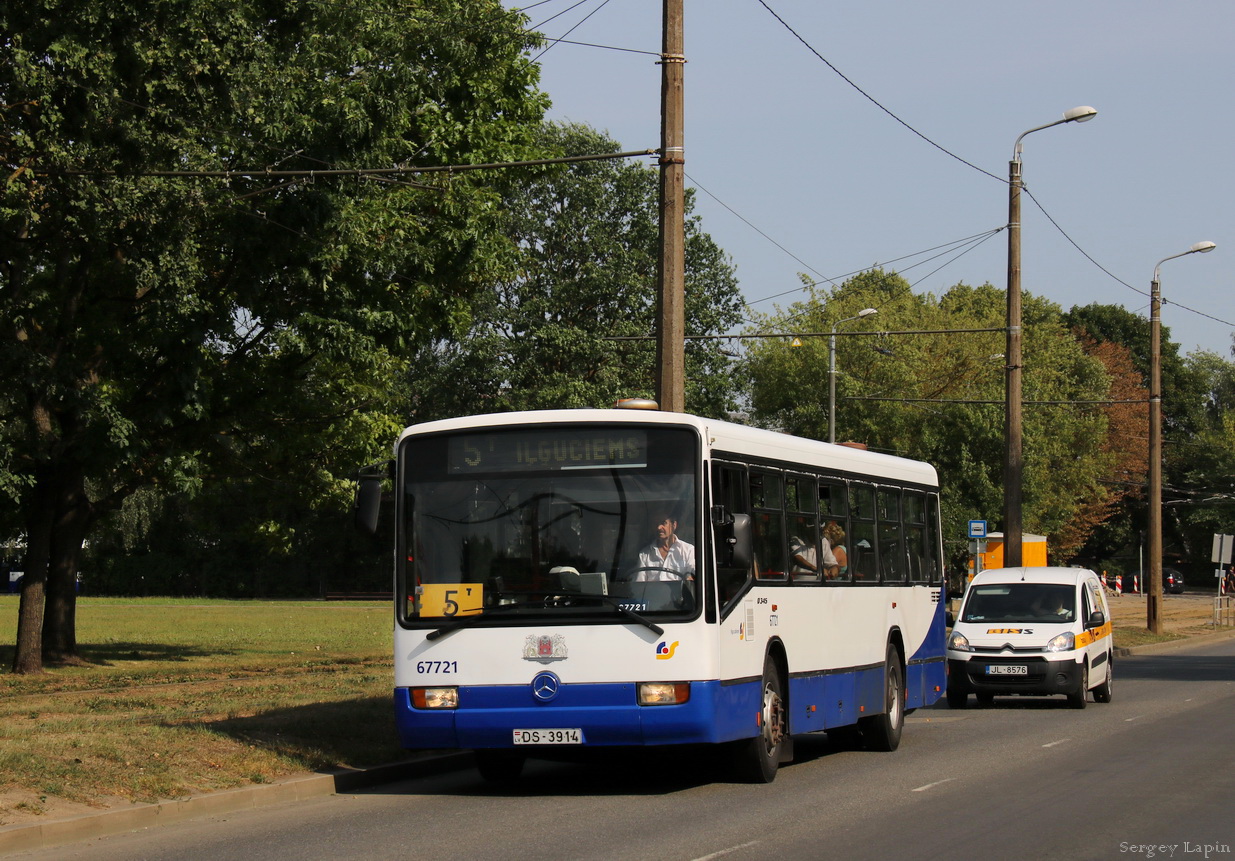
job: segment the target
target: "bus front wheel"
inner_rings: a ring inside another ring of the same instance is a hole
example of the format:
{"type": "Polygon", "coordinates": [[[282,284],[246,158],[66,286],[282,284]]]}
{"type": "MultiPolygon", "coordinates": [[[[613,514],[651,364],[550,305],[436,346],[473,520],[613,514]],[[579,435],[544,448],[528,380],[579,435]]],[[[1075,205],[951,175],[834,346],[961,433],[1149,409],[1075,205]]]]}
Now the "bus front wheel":
{"type": "Polygon", "coordinates": [[[769,783],[774,780],[786,740],[787,728],[786,706],[783,694],[783,684],[778,668],[769,655],[765,660],[761,685],[759,721],[759,734],[752,738],[738,743],[736,770],[739,777],[747,782],[758,783],[769,783]]]}

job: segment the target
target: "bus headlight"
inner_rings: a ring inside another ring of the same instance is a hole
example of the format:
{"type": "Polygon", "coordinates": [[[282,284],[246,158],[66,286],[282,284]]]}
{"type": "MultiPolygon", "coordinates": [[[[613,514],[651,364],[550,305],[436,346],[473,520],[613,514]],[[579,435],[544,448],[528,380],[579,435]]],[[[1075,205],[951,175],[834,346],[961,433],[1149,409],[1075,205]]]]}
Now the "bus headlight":
{"type": "Polygon", "coordinates": [[[454,687],[438,687],[436,688],[412,688],[410,692],[413,706],[419,709],[454,709],[458,707],[458,689],[454,687]]]}
{"type": "Polygon", "coordinates": [[[1067,632],[1058,635],[1051,639],[1045,647],[1045,651],[1050,652],[1057,652],[1072,651],[1075,646],[1075,638],[1073,632],[1067,632]]]}
{"type": "Polygon", "coordinates": [[[972,652],[973,649],[965,636],[958,631],[954,630],[950,636],[947,645],[947,649],[955,651],[968,652],[972,652]]]}
{"type": "Polygon", "coordinates": [[[639,683],[638,688],[638,700],[640,705],[646,706],[680,704],[689,701],[690,687],[689,683],[659,683],[639,683]]]}

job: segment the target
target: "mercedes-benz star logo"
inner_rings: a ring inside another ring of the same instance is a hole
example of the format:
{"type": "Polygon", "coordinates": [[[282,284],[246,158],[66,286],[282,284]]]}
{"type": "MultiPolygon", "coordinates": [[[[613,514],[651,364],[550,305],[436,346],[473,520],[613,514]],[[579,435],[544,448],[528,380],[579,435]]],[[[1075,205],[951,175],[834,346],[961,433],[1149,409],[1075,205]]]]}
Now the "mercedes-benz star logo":
{"type": "Polygon", "coordinates": [[[552,672],[545,671],[537,674],[531,682],[532,693],[536,700],[543,702],[550,702],[558,695],[561,685],[560,679],[552,672]]]}

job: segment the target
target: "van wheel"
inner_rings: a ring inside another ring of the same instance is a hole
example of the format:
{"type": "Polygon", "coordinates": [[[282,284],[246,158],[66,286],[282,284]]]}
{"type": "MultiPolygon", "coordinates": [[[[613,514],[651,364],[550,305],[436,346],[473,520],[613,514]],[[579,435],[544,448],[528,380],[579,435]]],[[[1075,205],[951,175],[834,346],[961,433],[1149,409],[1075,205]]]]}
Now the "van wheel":
{"type": "Polygon", "coordinates": [[[1073,709],[1082,709],[1086,708],[1088,695],[1088,663],[1082,663],[1080,678],[1077,689],[1067,695],[1069,704],[1073,709]]]}
{"type": "Polygon", "coordinates": [[[946,692],[946,700],[950,708],[955,709],[963,709],[967,707],[968,694],[964,692],[948,688],[946,692]]]}
{"type": "Polygon", "coordinates": [[[1095,702],[1100,703],[1108,703],[1112,701],[1113,669],[1113,661],[1112,656],[1108,653],[1106,664],[1105,680],[1099,686],[1095,687],[1093,693],[1095,702]]]}
{"type": "Polygon", "coordinates": [[[904,691],[902,681],[902,672],[898,653],[894,646],[889,645],[885,660],[885,713],[860,719],[859,723],[865,742],[870,749],[884,751],[895,751],[899,745],[904,723],[904,691]]]}
{"type": "Polygon", "coordinates": [[[774,780],[781,757],[782,746],[787,736],[787,716],[780,674],[771,656],[766,656],[761,684],[760,720],[759,734],[753,738],[737,743],[735,769],[738,777],[746,782],[757,783],[769,783],[774,780]]]}

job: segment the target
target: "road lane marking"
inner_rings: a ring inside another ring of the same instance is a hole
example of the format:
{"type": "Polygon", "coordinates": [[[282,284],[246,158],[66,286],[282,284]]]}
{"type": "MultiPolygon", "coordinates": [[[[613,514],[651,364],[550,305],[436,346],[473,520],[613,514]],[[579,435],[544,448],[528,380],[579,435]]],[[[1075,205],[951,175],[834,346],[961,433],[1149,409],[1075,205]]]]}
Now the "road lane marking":
{"type": "Polygon", "coordinates": [[[1071,738],[1067,738],[1059,740],[1053,742],[1042,745],[1043,748],[1050,748],[1062,744],[1069,742],[1071,738]]]}
{"type": "Polygon", "coordinates": [[[913,792],[918,792],[925,791],[951,781],[956,778],[947,778],[910,790],[913,792]]]}
{"type": "Polygon", "coordinates": [[[692,861],[709,861],[713,859],[719,858],[731,853],[757,845],[760,841],[752,841],[747,843],[741,844],[706,855],[698,857],[692,861]]]}

